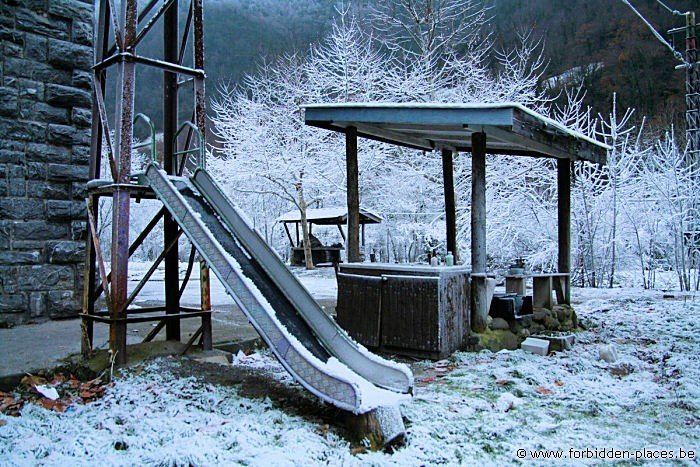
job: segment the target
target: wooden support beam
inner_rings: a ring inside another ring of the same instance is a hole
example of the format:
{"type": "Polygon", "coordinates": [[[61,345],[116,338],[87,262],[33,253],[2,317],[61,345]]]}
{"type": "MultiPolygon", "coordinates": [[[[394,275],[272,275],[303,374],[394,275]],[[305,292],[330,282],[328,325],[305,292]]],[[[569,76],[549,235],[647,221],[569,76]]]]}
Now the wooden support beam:
{"type": "Polygon", "coordinates": [[[357,135],[357,129],[351,126],[346,129],[346,154],[347,188],[348,225],[347,238],[347,262],[359,262],[360,258],[359,223],[360,219],[359,204],[359,177],[357,135]]]}
{"type": "Polygon", "coordinates": [[[287,223],[283,223],[283,225],[284,229],[292,247],[295,247],[294,242],[289,231],[287,223]]]}
{"type": "MultiPolygon", "coordinates": [[[[558,269],[560,273],[571,273],[571,211],[571,161],[561,159],[557,161],[557,175],[558,197],[557,209],[558,215],[558,269]]],[[[567,276],[567,283],[565,288],[566,294],[564,298],[566,304],[570,304],[570,276],[567,276]]]]}
{"type": "Polygon", "coordinates": [[[458,262],[459,256],[457,245],[456,211],[454,187],[453,164],[453,152],[448,149],[442,149],[442,163],[444,191],[445,214],[446,222],[446,241],[447,251],[451,252],[454,256],[455,265],[458,262]]]}
{"type": "Polygon", "coordinates": [[[482,132],[477,132],[472,134],[472,182],[471,205],[471,251],[472,273],[482,273],[486,271],[486,178],[485,174],[486,168],[486,134],[482,132]]]}

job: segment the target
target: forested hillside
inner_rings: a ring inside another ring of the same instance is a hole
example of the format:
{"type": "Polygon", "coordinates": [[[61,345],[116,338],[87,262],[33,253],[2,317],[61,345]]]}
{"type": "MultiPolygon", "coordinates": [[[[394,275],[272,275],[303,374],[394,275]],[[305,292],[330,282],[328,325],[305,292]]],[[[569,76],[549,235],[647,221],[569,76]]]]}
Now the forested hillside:
{"type": "MultiPolygon", "coordinates": [[[[610,95],[616,91],[620,107],[637,107],[637,115],[648,115],[662,125],[679,118],[683,107],[683,72],[674,69],[676,62],[669,51],[653,38],[645,24],[620,0],[485,0],[490,7],[490,27],[484,32],[499,47],[507,48],[523,32],[532,31],[533,39],[541,39],[546,65],[542,86],[546,86],[547,80],[580,66],[579,71],[567,76],[585,84],[588,102],[596,112],[606,112],[610,105],[610,95]]],[[[222,82],[237,84],[245,73],[254,72],[257,64],[285,52],[305,51],[329,30],[338,0],[208,0],[205,5],[205,46],[209,96],[215,96],[222,82]]],[[[632,3],[661,31],[682,25],[683,18],[673,15],[654,0],[637,0],[632,3]]],[[[349,1],[364,28],[372,29],[371,9],[382,0],[349,1]]],[[[142,91],[153,86],[141,85],[140,103],[148,113],[157,117],[160,113],[160,94],[142,91]]],[[[143,46],[143,52],[160,54],[160,33],[155,32],[143,46]]],[[[697,0],[668,0],[669,7],[682,11],[697,7],[697,0]]],[[[156,86],[159,79],[159,73],[145,72],[139,78],[156,86]]],[[[683,36],[677,38],[677,48],[683,49],[683,36]]],[[[558,86],[550,93],[557,96],[558,86]]]]}

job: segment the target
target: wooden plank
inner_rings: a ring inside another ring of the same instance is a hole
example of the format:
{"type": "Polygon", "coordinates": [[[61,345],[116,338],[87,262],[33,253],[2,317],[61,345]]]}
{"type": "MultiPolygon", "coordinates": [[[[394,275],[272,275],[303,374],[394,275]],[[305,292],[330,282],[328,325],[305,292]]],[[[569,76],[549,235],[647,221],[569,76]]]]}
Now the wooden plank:
{"type": "Polygon", "coordinates": [[[568,284],[564,287],[565,295],[562,302],[570,303],[569,286],[569,279],[568,274],[571,270],[571,175],[572,165],[569,161],[557,160],[557,175],[558,197],[557,205],[558,221],[558,272],[567,274],[566,280],[568,284]]]}
{"type": "Polygon", "coordinates": [[[338,285],[338,296],[336,308],[336,322],[356,340],[363,345],[376,348],[380,346],[381,310],[381,300],[382,278],[338,273],[337,277],[338,285]]]}
{"type": "Polygon", "coordinates": [[[346,131],[346,159],[347,181],[347,201],[348,215],[347,240],[346,244],[347,252],[347,262],[360,262],[359,219],[360,218],[359,209],[360,200],[359,197],[359,169],[357,155],[357,129],[353,127],[348,127],[346,131]]]}
{"type": "Polygon", "coordinates": [[[442,162],[444,194],[444,201],[446,225],[446,239],[447,251],[452,252],[454,256],[455,265],[458,262],[459,256],[457,245],[456,208],[454,187],[453,164],[453,154],[451,150],[443,149],[441,154],[442,158],[442,162]]]}

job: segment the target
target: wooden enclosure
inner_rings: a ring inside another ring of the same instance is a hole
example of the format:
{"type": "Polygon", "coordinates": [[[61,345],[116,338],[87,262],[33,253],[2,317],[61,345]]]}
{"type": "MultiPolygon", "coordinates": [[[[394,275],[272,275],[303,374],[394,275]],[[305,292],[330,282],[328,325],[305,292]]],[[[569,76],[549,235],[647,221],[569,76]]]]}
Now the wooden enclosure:
{"type": "Polygon", "coordinates": [[[384,351],[423,358],[442,359],[461,348],[470,331],[470,304],[469,267],[427,267],[386,264],[351,264],[339,264],[338,281],[337,321],[355,340],[368,347],[384,351]]]}

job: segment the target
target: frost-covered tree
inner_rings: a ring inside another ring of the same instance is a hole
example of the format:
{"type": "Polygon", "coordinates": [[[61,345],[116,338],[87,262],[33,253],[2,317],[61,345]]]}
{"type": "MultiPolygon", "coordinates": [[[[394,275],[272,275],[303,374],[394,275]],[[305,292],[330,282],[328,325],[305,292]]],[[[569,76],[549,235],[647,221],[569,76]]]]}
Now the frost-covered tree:
{"type": "Polygon", "coordinates": [[[305,126],[300,105],[314,96],[309,86],[303,57],[292,55],[280,58],[274,63],[262,65],[255,77],[247,76],[242,89],[224,89],[222,97],[213,103],[215,132],[223,143],[223,157],[210,162],[216,178],[233,180],[227,184],[235,189],[237,196],[254,196],[277,197],[295,206],[300,212],[307,268],[312,268],[308,227],[306,215],[309,206],[328,196],[338,184],[334,179],[335,165],[332,159],[320,151],[320,133],[305,126]]]}

